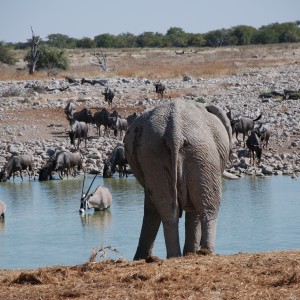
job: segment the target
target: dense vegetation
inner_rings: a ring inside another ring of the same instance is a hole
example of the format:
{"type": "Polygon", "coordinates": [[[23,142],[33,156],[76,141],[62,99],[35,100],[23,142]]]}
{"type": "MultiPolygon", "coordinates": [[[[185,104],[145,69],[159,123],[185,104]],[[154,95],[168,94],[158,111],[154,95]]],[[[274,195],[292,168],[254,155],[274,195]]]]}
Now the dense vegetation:
{"type": "MultiPolygon", "coordinates": [[[[60,48],[88,48],[92,47],[105,48],[123,48],[146,47],[153,47],[157,48],[166,47],[211,47],[228,46],[258,44],[283,43],[291,43],[300,41],[300,20],[295,22],[275,23],[261,27],[257,29],[251,26],[241,25],[226,29],[220,29],[201,34],[187,33],[182,28],[176,27],[172,27],[167,30],[166,34],[162,34],[157,32],[145,32],[137,36],[130,33],[122,33],[118,35],[114,35],[107,33],[97,35],[93,39],[86,37],[79,39],[72,38],[63,34],[51,34],[47,36],[47,41],[41,41],[49,46],[60,48]]],[[[30,39],[25,43],[17,43],[12,45],[17,49],[26,48],[30,46],[30,39]]]]}
{"type": "MultiPolygon", "coordinates": [[[[58,49],[60,48],[52,47],[48,46],[44,44],[39,47],[39,57],[36,64],[36,70],[48,69],[52,69],[56,68],[64,70],[68,69],[69,65],[68,59],[63,50],[58,49]]],[[[31,55],[30,50],[25,57],[24,60],[29,66],[32,62],[31,61],[31,55]]]]}
{"type": "Polygon", "coordinates": [[[11,51],[11,47],[10,46],[6,46],[3,42],[0,42],[0,62],[10,65],[14,65],[17,61],[17,59],[15,59],[11,51]]]}
{"type": "MultiPolygon", "coordinates": [[[[38,37],[40,46],[39,49],[39,59],[37,69],[47,69],[51,68],[68,69],[68,61],[62,49],[89,48],[93,47],[102,48],[153,48],[176,47],[182,48],[191,47],[211,47],[232,46],[258,44],[291,43],[300,42],[300,20],[295,22],[275,23],[261,27],[257,29],[253,27],[244,25],[235,26],[228,29],[220,29],[201,34],[187,33],[182,28],[176,27],[172,27],[167,30],[166,34],[162,34],[157,32],[145,32],[137,36],[130,33],[122,33],[118,35],[114,35],[107,33],[97,35],[92,39],[88,37],[84,37],[80,39],[76,39],[63,34],[49,34],[46,41],[38,37]]],[[[5,43],[0,41],[0,62],[7,64],[15,64],[16,60],[11,52],[11,49],[30,49],[32,40],[28,38],[27,42],[11,43],[5,43]]],[[[30,66],[30,53],[24,59],[30,66]]]]}

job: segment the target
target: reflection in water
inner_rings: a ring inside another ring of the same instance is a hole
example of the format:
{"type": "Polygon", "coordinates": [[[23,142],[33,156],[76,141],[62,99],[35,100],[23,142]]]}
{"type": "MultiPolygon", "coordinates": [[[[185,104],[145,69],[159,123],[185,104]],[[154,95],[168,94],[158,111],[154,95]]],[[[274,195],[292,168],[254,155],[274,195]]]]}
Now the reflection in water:
{"type": "Polygon", "coordinates": [[[83,227],[84,226],[92,226],[104,228],[109,227],[111,223],[112,219],[112,214],[110,210],[107,210],[103,211],[94,211],[90,213],[82,214],[80,215],[83,227]]]}
{"type": "MultiPolygon", "coordinates": [[[[94,211],[83,216],[79,215],[80,201],[83,179],[79,177],[59,180],[41,182],[15,179],[15,182],[0,183],[0,194],[7,207],[5,223],[0,223],[0,268],[14,269],[35,268],[52,265],[71,265],[84,263],[89,257],[94,247],[110,245],[118,250],[125,259],[132,259],[137,246],[142,223],[144,194],[143,189],[138,183],[133,176],[126,178],[104,178],[97,176],[91,188],[93,192],[98,185],[107,187],[110,191],[113,199],[112,205],[108,211],[94,211]]],[[[292,249],[300,249],[300,203],[299,199],[300,189],[299,181],[292,180],[288,177],[257,178],[249,176],[236,181],[224,180],[223,195],[219,216],[217,234],[216,253],[223,254],[292,249]]],[[[155,245],[154,254],[163,258],[167,255],[161,227],[155,245]]],[[[183,244],[184,217],[180,222],[180,239],[183,244]]],[[[95,176],[88,176],[85,183],[86,190],[95,176]]]]}
{"type": "Polygon", "coordinates": [[[4,219],[0,217],[0,233],[5,231],[5,219],[4,219]]]}

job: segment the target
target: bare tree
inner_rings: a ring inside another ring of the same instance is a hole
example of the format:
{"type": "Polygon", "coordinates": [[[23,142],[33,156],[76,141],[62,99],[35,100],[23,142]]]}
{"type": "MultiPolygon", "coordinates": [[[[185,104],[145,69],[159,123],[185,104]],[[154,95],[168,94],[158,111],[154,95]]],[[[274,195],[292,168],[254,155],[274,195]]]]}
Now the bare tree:
{"type": "Polygon", "coordinates": [[[100,52],[101,53],[96,53],[94,49],[91,46],[91,48],[93,51],[92,55],[95,56],[98,61],[97,66],[98,64],[103,71],[107,71],[108,68],[107,63],[107,53],[102,51],[101,49],[100,52]]]}
{"type": "Polygon", "coordinates": [[[33,74],[35,71],[36,65],[39,58],[39,46],[40,38],[36,36],[35,35],[31,26],[32,35],[31,52],[31,61],[29,67],[29,74],[33,74]]]}

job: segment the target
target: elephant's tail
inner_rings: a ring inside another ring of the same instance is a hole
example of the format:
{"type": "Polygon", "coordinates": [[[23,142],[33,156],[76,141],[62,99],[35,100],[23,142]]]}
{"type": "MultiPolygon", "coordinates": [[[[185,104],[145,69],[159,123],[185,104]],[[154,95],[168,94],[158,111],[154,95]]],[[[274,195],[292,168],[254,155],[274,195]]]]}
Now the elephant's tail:
{"type": "Polygon", "coordinates": [[[182,216],[183,211],[181,203],[178,198],[177,181],[178,183],[178,167],[179,155],[179,151],[181,147],[180,143],[175,142],[176,140],[178,141],[180,140],[175,138],[169,139],[167,138],[165,142],[171,154],[171,175],[173,194],[174,196],[175,206],[173,206],[178,208],[178,214],[180,219],[182,216]]]}
{"type": "Polygon", "coordinates": [[[180,146],[178,145],[174,145],[173,149],[171,150],[172,166],[173,187],[174,192],[174,196],[176,204],[176,208],[177,206],[179,211],[178,210],[179,218],[181,218],[182,217],[183,211],[181,203],[178,198],[177,182],[178,180],[178,157],[180,146]]]}

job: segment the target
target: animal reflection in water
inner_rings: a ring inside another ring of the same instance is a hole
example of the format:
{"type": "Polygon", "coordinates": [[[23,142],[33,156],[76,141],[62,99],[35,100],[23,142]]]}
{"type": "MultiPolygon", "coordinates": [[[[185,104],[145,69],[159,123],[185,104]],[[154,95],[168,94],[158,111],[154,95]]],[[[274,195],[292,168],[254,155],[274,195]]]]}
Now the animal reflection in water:
{"type": "Polygon", "coordinates": [[[99,211],[104,211],[108,209],[111,206],[112,202],[112,196],[110,192],[106,187],[98,186],[94,192],[90,194],[89,193],[90,190],[97,175],[98,174],[96,174],[89,187],[87,192],[85,194],[84,190],[84,186],[85,176],[84,177],[82,191],[81,197],[80,208],[79,213],[84,214],[89,211],[89,210],[94,208],[94,210],[99,211]]]}
{"type": "Polygon", "coordinates": [[[4,223],[5,214],[6,210],[6,205],[1,199],[0,202],[0,223],[4,223]]]}
{"type": "Polygon", "coordinates": [[[91,226],[97,228],[108,228],[111,224],[112,218],[112,214],[110,210],[108,209],[101,211],[95,211],[94,213],[90,214],[85,213],[81,214],[81,221],[83,226],[91,226]]]}

